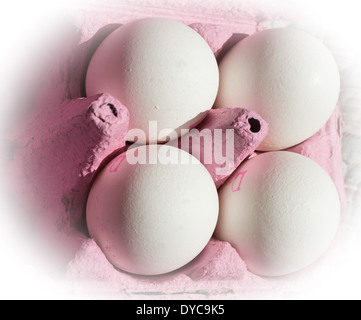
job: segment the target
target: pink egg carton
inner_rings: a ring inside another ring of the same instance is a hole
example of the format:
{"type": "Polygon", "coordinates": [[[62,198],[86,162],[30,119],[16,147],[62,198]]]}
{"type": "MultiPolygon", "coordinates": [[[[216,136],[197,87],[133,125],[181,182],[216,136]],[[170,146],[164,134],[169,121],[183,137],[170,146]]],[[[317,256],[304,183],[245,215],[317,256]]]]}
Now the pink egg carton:
{"type": "MultiPolygon", "coordinates": [[[[85,222],[85,205],[91,183],[99,170],[112,159],[128,148],[125,139],[128,128],[129,116],[128,109],[107,92],[85,99],[84,84],[86,69],[92,55],[103,39],[120,25],[104,23],[101,29],[86,41],[71,48],[60,63],[52,70],[53,86],[39,91],[37,108],[12,135],[14,150],[13,172],[20,191],[35,210],[35,215],[44,230],[44,237],[59,254],[60,258],[56,260],[56,268],[66,267],[63,278],[74,293],[99,294],[103,292],[118,298],[194,298],[233,297],[238,294],[251,298],[258,292],[271,292],[275,285],[274,280],[260,278],[248,272],[245,264],[230,244],[213,239],[199,256],[185,267],[166,275],[154,277],[142,277],[128,274],[113,268],[94,241],[88,237],[85,222]]],[[[235,129],[235,161],[222,176],[216,174],[217,164],[205,164],[218,187],[228,178],[241,162],[257,154],[257,147],[267,133],[267,125],[261,116],[241,107],[234,109],[211,109],[204,120],[189,128],[204,129],[235,129]]],[[[337,106],[332,116],[322,129],[306,141],[287,150],[307,156],[321,165],[329,174],[335,183],[344,209],[346,204],[343,180],[341,148],[342,122],[337,106]]],[[[247,21],[224,25],[203,22],[188,24],[203,36],[219,59],[236,43],[246,36],[260,30],[260,25],[247,21]]],[[[234,188],[239,187],[243,177],[236,177],[234,188]]],[[[180,141],[171,141],[170,144],[181,147],[180,141]]],[[[199,133],[193,130],[189,134],[196,138],[199,133]]],[[[198,138],[200,150],[205,148],[198,138]]],[[[170,16],[180,21],[188,19],[170,16]]]]}

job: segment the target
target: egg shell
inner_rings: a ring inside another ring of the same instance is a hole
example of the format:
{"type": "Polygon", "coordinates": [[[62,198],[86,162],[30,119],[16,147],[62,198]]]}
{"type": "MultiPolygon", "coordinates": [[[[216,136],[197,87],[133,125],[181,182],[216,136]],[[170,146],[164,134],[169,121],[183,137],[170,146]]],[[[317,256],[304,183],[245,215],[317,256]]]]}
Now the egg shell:
{"type": "Polygon", "coordinates": [[[131,273],[143,275],[156,275],[170,272],[183,266],[195,258],[205,247],[209,241],[215,229],[219,211],[217,190],[209,173],[199,161],[188,153],[177,148],[157,145],[151,145],[130,149],[110,162],[99,175],[92,186],[87,203],[87,223],[90,234],[95,240],[111,263],[117,268],[131,273]],[[172,162],[166,164],[160,161],[156,164],[150,164],[149,157],[146,164],[131,164],[141,154],[148,153],[152,151],[158,152],[159,157],[167,159],[172,162]]]}
{"type": "Polygon", "coordinates": [[[282,276],[298,271],[312,264],[328,249],[337,232],[340,220],[340,201],[335,185],[327,173],[315,162],[306,157],[292,152],[282,151],[275,151],[256,156],[241,165],[219,190],[220,215],[215,234],[218,239],[230,242],[245,261],[249,270],[257,275],[266,276],[282,276]]]}
{"type": "Polygon", "coordinates": [[[216,59],[210,47],[200,35],[188,26],[176,21],[162,18],[149,18],[135,21],[120,27],[110,34],[100,45],[90,61],[86,77],[86,92],[87,96],[105,92],[112,94],[130,110],[130,129],[142,129],[147,135],[145,141],[142,137],[138,142],[143,143],[148,142],[153,143],[164,138],[160,130],[167,129],[176,129],[179,136],[182,128],[188,129],[189,125],[205,117],[206,111],[212,108],[217,94],[219,82],[219,74],[216,59]],[[149,121],[156,121],[159,137],[148,135],[149,121]]]}
{"type": "Polygon", "coordinates": [[[259,113],[269,125],[269,133],[257,150],[264,151],[281,150],[298,144],[315,134],[327,121],[336,107],[340,89],[340,78],[337,65],[332,55],[322,42],[304,31],[289,27],[265,30],[252,35],[237,43],[224,57],[220,63],[220,86],[215,107],[237,107],[241,106],[259,113]]]}

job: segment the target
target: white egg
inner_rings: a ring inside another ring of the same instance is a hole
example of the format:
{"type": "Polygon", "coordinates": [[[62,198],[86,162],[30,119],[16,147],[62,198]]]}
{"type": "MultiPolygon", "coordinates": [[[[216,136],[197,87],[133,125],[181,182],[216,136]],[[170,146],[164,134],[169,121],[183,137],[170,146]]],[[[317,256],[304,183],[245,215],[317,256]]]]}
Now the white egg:
{"type": "Polygon", "coordinates": [[[325,170],[312,160],[299,154],[283,151],[274,151],[256,156],[241,165],[219,191],[220,213],[215,235],[220,240],[228,241],[234,246],[246,263],[250,271],[261,276],[282,276],[298,271],[310,265],[326,252],[337,232],[340,220],[340,201],[335,185],[325,170]]]}
{"type": "Polygon", "coordinates": [[[215,103],[215,107],[243,107],[255,111],[261,115],[269,125],[269,133],[258,149],[263,151],[280,150],[297,144],[307,139],[319,130],[328,120],[335,108],[338,100],[340,88],[340,78],[337,65],[332,55],[321,41],[305,32],[294,28],[281,28],[263,31],[247,37],[232,48],[220,62],[220,84],[219,93],[215,103]]]}
{"type": "Polygon", "coordinates": [[[101,44],[90,61],[86,77],[86,92],[87,96],[105,92],[111,94],[126,106],[130,113],[130,129],[141,129],[147,134],[145,142],[141,136],[139,142],[143,143],[148,142],[154,143],[165,138],[167,134],[161,130],[166,129],[176,130],[179,135],[182,128],[186,129],[206,115],[206,111],[212,108],[217,94],[219,82],[219,75],[217,63],[214,55],[206,41],[196,32],[184,24],[172,20],[159,18],[141,19],[122,26],[109,35],[101,44]],[[157,121],[158,137],[148,134],[149,121],[157,121]]]}
{"type": "Polygon", "coordinates": [[[177,148],[157,145],[147,145],[130,150],[116,158],[104,168],[94,182],[89,195],[87,205],[87,223],[90,234],[98,244],[108,259],[115,267],[131,273],[143,275],[156,275],[170,272],[183,266],[195,258],[204,248],[213,234],[218,217],[219,208],[217,191],[214,183],[209,173],[199,161],[188,153],[177,148]],[[139,154],[147,154],[151,152],[156,152],[162,161],[152,161],[150,156],[145,164],[134,163],[139,158],[144,160],[139,154]]]}

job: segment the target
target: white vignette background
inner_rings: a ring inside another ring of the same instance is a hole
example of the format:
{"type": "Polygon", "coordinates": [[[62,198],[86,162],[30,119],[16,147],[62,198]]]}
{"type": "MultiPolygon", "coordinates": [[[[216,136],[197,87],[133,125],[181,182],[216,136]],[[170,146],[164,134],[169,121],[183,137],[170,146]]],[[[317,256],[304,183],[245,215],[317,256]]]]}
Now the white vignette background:
{"type": "MultiPolygon", "coordinates": [[[[27,210],[20,206],[16,194],[12,194],[7,185],[6,161],[4,146],[6,135],[18,113],[24,111],[15,102],[30,79],[28,75],[35,70],[46,54],[46,40],[54,34],[58,37],[64,19],[69,19],[68,13],[93,3],[102,3],[107,1],[68,0],[64,1],[47,0],[7,0],[0,3],[0,122],[0,141],[1,145],[0,172],[0,299],[57,299],[82,298],[67,295],[66,289],[61,282],[47,275],[42,268],[42,260],[48,259],[27,246],[27,237],[31,238],[23,221],[17,217],[20,210],[27,210]]],[[[340,48],[350,50],[350,55],[361,57],[361,48],[359,32],[361,31],[360,10],[361,4],[356,0],[222,0],[222,3],[240,4],[275,12],[289,10],[308,17],[310,22],[314,21],[334,30],[340,48]]],[[[343,246],[342,261],[334,268],[329,269],[329,283],[317,292],[295,293],[295,297],[317,299],[361,299],[361,247],[361,234],[352,233],[343,246]]],[[[152,0],[118,0],[118,2],[133,3],[137,5],[152,4],[152,0]]],[[[169,6],[176,0],[154,0],[158,4],[169,6]]],[[[352,219],[360,231],[361,218],[356,217],[352,219]]],[[[219,0],[206,1],[209,8],[211,2],[219,4],[219,0]]],[[[196,6],[205,0],[190,1],[196,6]]]]}

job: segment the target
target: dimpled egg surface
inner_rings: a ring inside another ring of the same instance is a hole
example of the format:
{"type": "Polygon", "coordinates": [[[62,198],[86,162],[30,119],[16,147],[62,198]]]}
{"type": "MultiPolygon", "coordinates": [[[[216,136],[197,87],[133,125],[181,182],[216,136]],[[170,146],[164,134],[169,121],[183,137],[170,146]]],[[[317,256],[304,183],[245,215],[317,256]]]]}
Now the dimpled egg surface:
{"type": "Polygon", "coordinates": [[[236,44],[224,57],[220,63],[220,87],[215,107],[237,107],[241,106],[259,113],[269,125],[269,132],[267,136],[257,149],[263,151],[282,150],[302,142],[317,132],[329,119],[337,104],[340,90],[340,78],[337,64],[329,51],[323,43],[313,36],[301,30],[289,27],[262,31],[248,37],[236,44]]]}
{"type": "Polygon", "coordinates": [[[88,198],[86,215],[89,232],[98,244],[110,262],[117,268],[130,273],[142,275],[156,275],[170,272],[183,266],[195,258],[205,247],[213,234],[218,217],[219,208],[217,191],[214,183],[209,173],[199,161],[188,153],[177,148],[157,145],[149,145],[131,149],[114,159],[104,168],[96,179],[92,187],[88,198]]]}
{"type": "MultiPolygon", "coordinates": [[[[140,129],[147,133],[150,121],[157,121],[158,134],[164,129],[176,130],[179,134],[182,128],[188,129],[190,125],[205,117],[206,111],[212,108],[217,94],[219,82],[219,74],[216,59],[211,49],[204,39],[196,32],[186,25],[176,21],[160,18],[148,18],[131,22],[118,28],[103,41],[96,51],[89,64],[86,77],[86,92],[87,96],[105,92],[111,94],[126,106],[130,113],[130,129],[140,129]]],[[[142,143],[148,142],[152,143],[157,142],[156,138],[147,136],[145,141],[137,140],[142,143]]],[[[160,134],[159,141],[167,134],[160,134]]]]}
{"type": "Polygon", "coordinates": [[[295,153],[283,151],[275,151],[258,155],[242,164],[219,190],[220,214],[215,234],[218,239],[230,242],[245,261],[249,270],[257,275],[266,276],[281,276],[296,272],[310,265],[326,252],[337,232],[340,220],[340,201],[335,185],[324,169],[308,158],[295,153]]]}

